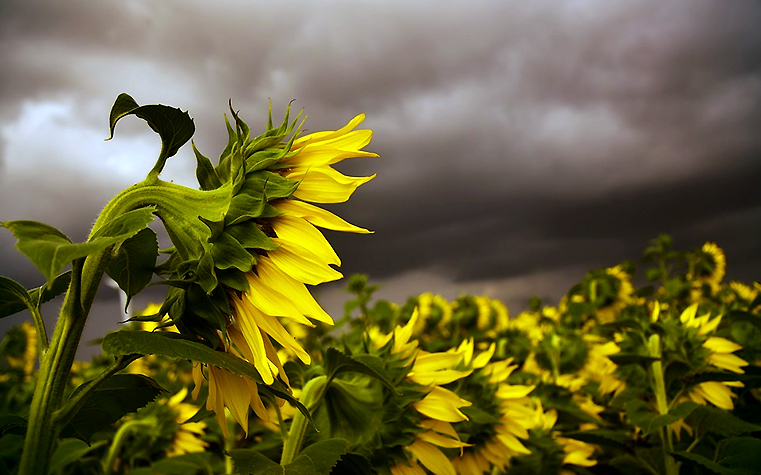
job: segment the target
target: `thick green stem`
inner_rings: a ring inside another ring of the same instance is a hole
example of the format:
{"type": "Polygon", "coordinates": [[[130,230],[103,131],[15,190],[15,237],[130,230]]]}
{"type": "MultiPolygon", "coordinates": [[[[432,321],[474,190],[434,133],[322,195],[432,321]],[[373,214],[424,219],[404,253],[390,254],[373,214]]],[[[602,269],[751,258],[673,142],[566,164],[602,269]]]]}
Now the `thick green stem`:
{"type": "MultiPolygon", "coordinates": [[[[291,425],[288,437],[284,443],[283,451],[280,464],[284,466],[292,462],[296,456],[300,451],[306,432],[307,427],[309,422],[305,415],[297,411],[294,416],[291,425]]],[[[301,395],[300,402],[311,412],[320,400],[327,386],[328,381],[326,376],[320,376],[310,380],[304,387],[301,395]]]]}
{"type": "Polygon", "coordinates": [[[48,473],[49,465],[55,442],[62,427],[56,423],[55,416],[61,405],[69,374],[84,328],[88,314],[107,264],[110,248],[100,253],[81,260],[74,261],[72,271],[72,279],[57,322],[48,350],[41,355],[40,371],[30,409],[26,437],[18,475],[40,475],[48,473]]]}
{"type": "MultiPolygon", "coordinates": [[[[666,392],[663,369],[661,360],[656,360],[651,365],[651,372],[653,388],[655,394],[658,413],[663,416],[669,412],[669,406],[666,392]]],[[[664,455],[664,459],[666,475],[678,475],[678,466],[674,458],[670,455],[673,451],[673,442],[671,433],[667,426],[660,429],[660,434],[664,455]]],[[[657,334],[651,336],[648,342],[650,355],[661,358],[660,338],[657,334]]]]}

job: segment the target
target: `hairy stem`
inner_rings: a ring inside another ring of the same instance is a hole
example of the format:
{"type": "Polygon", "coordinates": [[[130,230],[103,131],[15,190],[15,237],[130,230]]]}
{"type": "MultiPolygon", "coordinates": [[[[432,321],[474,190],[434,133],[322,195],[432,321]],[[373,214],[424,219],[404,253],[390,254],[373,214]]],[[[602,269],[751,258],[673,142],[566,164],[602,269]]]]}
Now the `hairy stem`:
{"type": "MultiPolygon", "coordinates": [[[[291,425],[288,437],[285,441],[280,464],[284,466],[292,462],[300,451],[306,432],[308,421],[304,414],[297,411],[294,416],[291,425]]],[[[319,402],[328,384],[327,376],[320,376],[310,380],[304,387],[301,395],[300,402],[311,412],[319,402]]]]}

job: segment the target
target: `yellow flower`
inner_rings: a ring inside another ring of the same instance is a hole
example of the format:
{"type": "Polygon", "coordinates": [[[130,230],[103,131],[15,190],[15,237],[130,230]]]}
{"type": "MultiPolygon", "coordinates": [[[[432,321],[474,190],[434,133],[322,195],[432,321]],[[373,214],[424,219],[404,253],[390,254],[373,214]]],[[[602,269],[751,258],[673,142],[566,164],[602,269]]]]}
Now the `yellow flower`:
{"type": "MultiPolygon", "coordinates": [[[[258,394],[257,384],[246,378],[235,375],[221,368],[210,365],[206,367],[209,391],[206,406],[207,410],[212,410],[216,413],[216,417],[225,437],[229,437],[229,431],[226,418],[225,407],[229,410],[234,419],[244,430],[248,435],[248,426],[249,406],[261,420],[269,421],[269,415],[258,394]]],[[[192,398],[197,398],[204,377],[200,363],[195,363],[193,367],[193,374],[195,385],[192,398]]]]}
{"type": "Polygon", "coordinates": [[[704,282],[710,285],[711,289],[715,292],[721,283],[726,271],[726,258],[723,250],[714,243],[708,242],[702,246],[701,251],[704,258],[708,261],[709,269],[696,272],[695,279],[700,282],[704,282]]]}
{"type": "Polygon", "coordinates": [[[359,186],[373,179],[375,175],[367,177],[348,177],[329,166],[348,158],[359,157],[378,157],[375,153],[362,151],[372,138],[372,130],[354,130],[365,118],[363,113],[354,118],[344,127],[338,130],[313,133],[295,140],[291,148],[294,153],[281,161],[288,166],[283,175],[287,178],[301,182],[293,196],[302,200],[317,203],[338,203],[345,202],[359,186]]]}
{"type": "Polygon", "coordinates": [[[472,370],[468,369],[462,370],[454,369],[464,359],[465,351],[459,351],[444,353],[428,353],[419,349],[417,340],[409,341],[419,318],[419,311],[416,307],[409,321],[404,326],[397,326],[391,334],[383,335],[376,331],[369,334],[371,340],[378,348],[385,347],[393,339],[392,353],[403,359],[414,358],[411,370],[407,373],[406,379],[420,386],[419,392],[426,393],[422,398],[410,405],[423,417],[417,422],[421,432],[417,433],[415,441],[404,449],[408,457],[391,468],[392,474],[410,474],[425,473],[419,463],[436,475],[456,475],[456,471],[448,458],[439,448],[462,448],[469,445],[461,441],[451,423],[468,420],[461,408],[471,405],[470,401],[465,400],[452,391],[441,386],[471,375],[472,370]]]}
{"type": "Polygon", "coordinates": [[[198,408],[191,404],[183,402],[187,394],[187,388],[183,388],[176,394],[168,400],[167,405],[176,412],[175,422],[180,425],[174,436],[172,447],[167,453],[168,458],[194,452],[202,452],[208,447],[208,443],[199,438],[204,435],[206,425],[203,421],[195,422],[186,422],[196,414],[198,408]]]}
{"type": "MultiPolygon", "coordinates": [[[[261,219],[260,226],[278,247],[262,253],[251,272],[246,275],[249,287],[248,292],[229,291],[234,323],[241,331],[252,351],[253,362],[266,384],[272,384],[275,375],[284,374],[276,369],[280,363],[272,347],[271,338],[306,363],[310,364],[310,357],[279,321],[283,317],[304,325],[313,326],[310,319],[329,324],[333,323],[332,319],[313,298],[305,285],[315,285],[341,278],[342,274],[332,267],[340,265],[341,261],[331,246],[316,226],[339,231],[365,233],[369,231],[350,224],[333,214],[316,206],[294,199],[273,200],[274,206],[283,214],[267,219],[261,219]]],[[[357,187],[371,178],[361,180],[349,179],[334,170],[329,166],[350,157],[376,157],[374,153],[362,151],[372,137],[371,130],[353,130],[365,117],[360,114],[340,130],[314,133],[294,140],[288,155],[280,161],[281,168],[277,169],[284,177],[299,181],[294,197],[320,203],[333,203],[338,193],[346,200],[357,187]]]]}

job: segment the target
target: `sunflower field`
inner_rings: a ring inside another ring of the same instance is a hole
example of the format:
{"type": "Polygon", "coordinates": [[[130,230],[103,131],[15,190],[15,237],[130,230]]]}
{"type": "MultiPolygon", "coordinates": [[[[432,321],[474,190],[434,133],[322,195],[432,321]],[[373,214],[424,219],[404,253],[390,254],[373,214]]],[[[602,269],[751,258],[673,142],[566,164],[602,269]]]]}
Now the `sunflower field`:
{"type": "Polygon", "coordinates": [[[141,106],[122,93],[110,111],[110,127],[131,114],[146,121],[162,138],[162,150],[146,180],[118,194],[99,216],[87,241],[75,244],[52,226],[30,221],[2,222],[17,239],[17,248],[41,270],[47,282],[34,290],[0,276],[0,318],[27,309],[33,320],[10,330],[0,342],[0,474],[392,474],[549,474],[754,474],[761,466],[761,284],[725,281],[726,261],[722,248],[710,242],[695,250],[677,250],[666,234],[653,240],[638,263],[629,262],[589,272],[557,302],[532,300],[528,308],[511,315],[504,303],[484,296],[464,295],[451,302],[433,291],[398,302],[380,301],[366,275],[349,276],[344,316],[328,315],[305,287],[339,279],[339,258],[318,228],[362,234],[371,232],[347,222],[318,205],[346,202],[358,187],[375,177],[346,177],[331,166],[343,159],[378,156],[365,150],[373,132],[357,128],[365,117],[359,114],[340,129],[300,136],[302,119],[289,117],[256,136],[233,108],[226,124],[229,140],[216,165],[196,149],[198,190],[159,180],[164,164],[195,132],[187,112],[161,105],[141,106]],[[149,285],[166,285],[166,297],[102,340],[102,354],[87,362],[74,358],[99,282],[106,275],[114,279],[129,300],[149,285]],[[42,317],[43,303],[62,293],[66,296],[51,336],[42,317]],[[158,217],[173,245],[160,251],[150,223],[158,217]]]}

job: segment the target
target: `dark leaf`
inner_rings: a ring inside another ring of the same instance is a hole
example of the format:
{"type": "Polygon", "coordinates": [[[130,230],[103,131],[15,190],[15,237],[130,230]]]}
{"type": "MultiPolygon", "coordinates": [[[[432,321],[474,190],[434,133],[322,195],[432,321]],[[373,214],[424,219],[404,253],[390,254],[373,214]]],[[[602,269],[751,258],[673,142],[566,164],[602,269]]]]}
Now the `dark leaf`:
{"type": "MultiPolygon", "coordinates": [[[[92,435],[120,419],[129,412],[134,412],[151,402],[164,390],[152,379],[142,375],[134,374],[116,374],[105,381],[89,395],[83,405],[72,417],[62,431],[62,437],[75,437],[89,443],[92,435]]],[[[73,393],[77,394],[90,383],[85,383],[73,393]]]]}
{"type": "Polygon", "coordinates": [[[134,236],[124,241],[118,248],[110,261],[106,272],[119,286],[127,296],[127,305],[131,298],[142,290],[150,283],[158,254],[158,244],[155,233],[149,228],[144,228],[134,236]]]}

